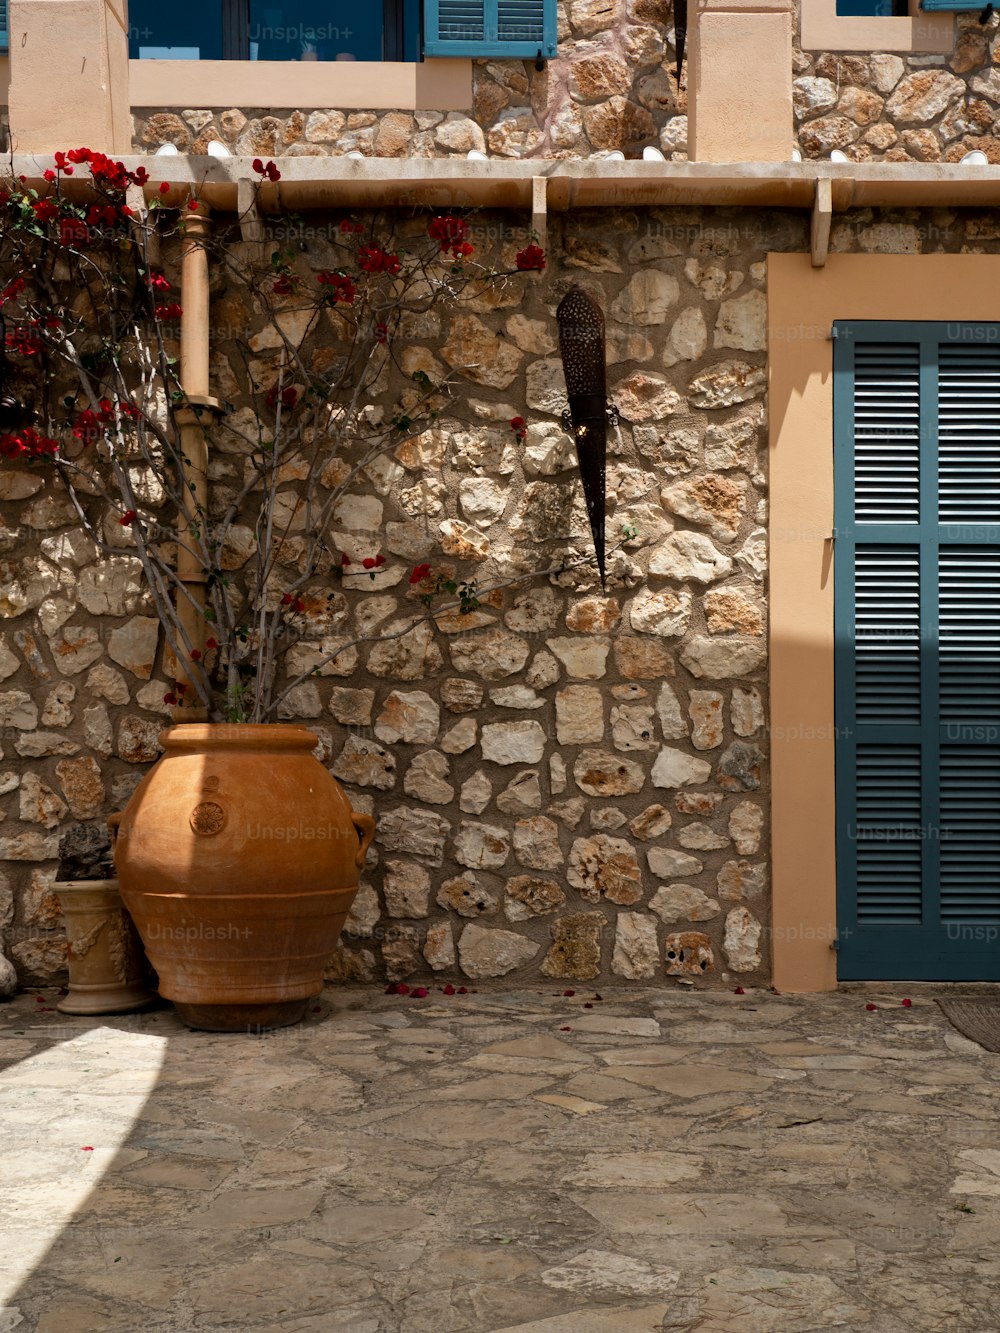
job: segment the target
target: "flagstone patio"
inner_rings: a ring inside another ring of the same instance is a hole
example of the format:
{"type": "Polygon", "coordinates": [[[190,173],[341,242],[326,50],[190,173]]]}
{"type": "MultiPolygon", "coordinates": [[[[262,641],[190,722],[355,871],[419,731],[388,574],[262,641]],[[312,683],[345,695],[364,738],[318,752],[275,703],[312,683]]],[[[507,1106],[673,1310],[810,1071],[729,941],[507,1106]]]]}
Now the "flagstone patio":
{"type": "Polygon", "coordinates": [[[188,1033],[166,1008],[135,1017],[87,1020],[59,1016],[53,992],[24,994],[0,1010],[0,1333],[500,1333],[695,1333],[809,1333],[832,1329],[879,1333],[1000,1329],[1000,1059],[952,1031],[929,994],[859,992],[819,996],[633,991],[563,993],[553,990],[412,997],[329,990],[302,1027],[254,1037],[188,1033]]]}

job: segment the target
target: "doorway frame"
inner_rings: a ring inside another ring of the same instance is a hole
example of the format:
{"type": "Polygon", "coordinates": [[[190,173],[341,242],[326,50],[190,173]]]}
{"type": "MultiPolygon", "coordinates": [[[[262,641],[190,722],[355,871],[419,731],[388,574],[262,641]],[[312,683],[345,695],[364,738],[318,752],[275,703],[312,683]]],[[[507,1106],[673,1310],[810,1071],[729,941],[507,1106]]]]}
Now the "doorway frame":
{"type": "Polygon", "coordinates": [[[813,268],[809,254],[772,254],[768,256],[769,576],[770,729],[772,773],[772,976],[775,989],[801,993],[837,988],[836,814],[835,777],[833,515],[833,322],[840,320],[968,322],[994,323],[1000,318],[1000,255],[914,255],[832,254],[823,268],[813,268]]]}

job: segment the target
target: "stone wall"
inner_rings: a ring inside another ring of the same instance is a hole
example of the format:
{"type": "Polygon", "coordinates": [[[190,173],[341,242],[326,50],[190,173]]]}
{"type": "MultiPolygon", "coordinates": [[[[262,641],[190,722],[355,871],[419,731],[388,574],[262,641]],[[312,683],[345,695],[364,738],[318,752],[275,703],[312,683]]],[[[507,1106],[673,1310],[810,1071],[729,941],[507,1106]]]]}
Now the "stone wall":
{"type": "Polygon", "coordinates": [[[975,13],[956,15],[956,46],[951,55],[844,54],[795,51],[793,92],[797,142],[805,158],[825,158],[836,148],[855,161],[910,162],[957,161],[974,148],[985,152],[991,164],[1000,162],[1000,16],[995,14],[982,26],[975,13]]]}
{"type": "MultiPolygon", "coordinates": [[[[555,223],[547,273],[477,300],[442,325],[428,319],[413,329],[399,363],[465,379],[461,406],[369,475],[337,513],[345,551],[379,540],[389,562],[377,572],[321,582],[304,595],[307,641],[290,650],[294,669],[332,638],[393,628],[418,596],[405,577],[416,561],[443,563],[487,586],[592,550],[572,449],[558,422],[565,400],[553,309],[572,280],[594,293],[607,312],[611,387],[623,419],[609,443],[609,577],[606,596],[587,566],[492,594],[472,617],[453,616],[400,640],[353,648],[295,691],[283,713],[317,727],[327,763],[380,823],[370,866],[332,975],[347,978],[554,976],[586,979],[763,976],[762,922],[766,921],[763,536],[764,234],[759,221],[670,210],[579,213],[555,223]],[[518,414],[528,419],[523,444],[508,424],[518,414]]],[[[65,949],[50,885],[59,827],[69,818],[96,819],[125,800],[144,764],[155,757],[170,678],[124,529],[117,527],[122,556],[99,561],[46,473],[0,472],[5,508],[0,716],[7,759],[0,844],[8,879],[4,912],[9,949],[26,978],[56,975],[65,949]]],[[[214,390],[239,402],[241,385],[224,343],[215,348],[214,390]]],[[[803,244],[805,220],[777,217],[769,235],[781,247],[803,244]]],[[[211,471],[217,489],[242,475],[239,457],[218,452],[211,471]]],[[[272,351],[259,347],[249,372],[266,384],[272,351]]],[[[528,219],[472,219],[485,235],[528,219]]],[[[387,409],[407,384],[402,375],[384,386],[387,409]]],[[[314,239],[309,264],[326,262],[314,239]]]]}
{"type": "Polygon", "coordinates": [[[480,60],[473,63],[473,104],[467,113],[354,110],[272,111],[251,108],[189,109],[178,114],[153,108],[134,112],[136,151],[149,151],[169,141],[185,152],[204,153],[210,140],[220,140],[239,156],[341,155],[351,150],[378,157],[464,157],[473,149],[502,159],[584,157],[617,149],[636,157],[646,145],[658,145],[666,156],[684,160],[687,134],[686,89],[675,81],[672,12],[667,0],[574,0],[559,5],[559,56],[538,73],[532,60],[480,60]]]}

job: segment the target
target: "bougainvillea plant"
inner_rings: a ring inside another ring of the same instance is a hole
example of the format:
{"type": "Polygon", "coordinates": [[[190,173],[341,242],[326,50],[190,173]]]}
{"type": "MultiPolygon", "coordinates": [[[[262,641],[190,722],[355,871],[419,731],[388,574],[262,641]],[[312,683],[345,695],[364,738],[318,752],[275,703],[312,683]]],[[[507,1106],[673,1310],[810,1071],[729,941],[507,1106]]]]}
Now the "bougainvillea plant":
{"type": "MultiPolygon", "coordinates": [[[[99,552],[140,561],[147,600],[164,629],[170,652],[168,705],[204,709],[212,720],[271,721],[294,688],[346,650],[344,589],[387,576],[380,523],[361,531],[347,510],[362,479],[387,495],[400,469],[393,456],[442,418],[460,413],[464,394],[412,354],[415,332],[480,301],[489,289],[520,284],[546,264],[535,243],[503,258],[479,253],[467,218],[431,213],[337,218],[294,246],[287,215],[262,240],[243,241],[238,218],[215,218],[207,247],[212,287],[211,340],[225,350],[225,372],[216,391],[224,406],[186,395],[180,368],[180,253],[194,219],[208,216],[196,194],[85,148],[56,153],[42,180],[11,179],[0,192],[0,455],[7,462],[44,469],[99,552]],[[208,440],[208,498],[193,485],[187,449],[193,411],[208,440]],[[178,573],[178,555],[185,551],[203,593],[178,573]],[[375,404],[398,384],[404,384],[391,411],[375,404]]],[[[487,590],[425,560],[409,569],[410,621],[366,637],[398,638],[443,612],[473,610],[487,590]]],[[[262,188],[281,180],[276,164],[257,160],[252,165],[262,188]]],[[[509,423],[518,442],[525,440],[526,422],[518,416],[509,423]]]]}

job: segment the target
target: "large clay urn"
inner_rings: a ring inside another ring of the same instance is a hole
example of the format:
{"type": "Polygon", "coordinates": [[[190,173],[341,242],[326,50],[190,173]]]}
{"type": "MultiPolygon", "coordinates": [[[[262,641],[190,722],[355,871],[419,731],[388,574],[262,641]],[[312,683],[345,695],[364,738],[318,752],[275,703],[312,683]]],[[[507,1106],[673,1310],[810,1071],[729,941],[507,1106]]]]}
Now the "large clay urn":
{"type": "Polygon", "coordinates": [[[310,998],[322,992],[325,968],[356,893],[361,866],[374,832],[374,820],[353,810],[338,783],[312,754],[318,740],[308,729],[296,725],[183,724],[160,734],[165,753],[137,788],[123,813],[110,821],[117,830],[115,857],[122,897],[137,926],[149,958],[159,977],[160,994],[174,1003],[180,1017],[191,1027],[220,1031],[261,1031],[299,1021],[310,998]]]}

